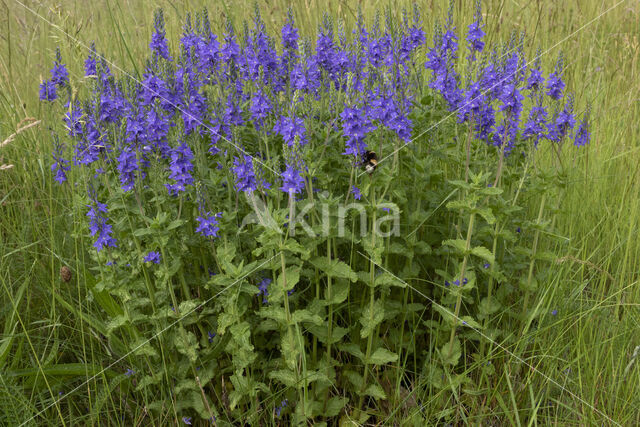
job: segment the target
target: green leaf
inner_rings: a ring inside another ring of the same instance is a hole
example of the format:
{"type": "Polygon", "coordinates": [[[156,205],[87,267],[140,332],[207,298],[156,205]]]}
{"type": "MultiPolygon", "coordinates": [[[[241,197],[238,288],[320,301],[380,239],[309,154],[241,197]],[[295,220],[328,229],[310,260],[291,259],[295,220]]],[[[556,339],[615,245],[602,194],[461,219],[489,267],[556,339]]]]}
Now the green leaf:
{"type": "Polygon", "coordinates": [[[496,219],[495,218],[491,209],[487,207],[483,207],[485,208],[476,208],[475,211],[478,214],[483,217],[488,224],[494,224],[496,219]]]}
{"type": "Polygon", "coordinates": [[[449,180],[449,183],[456,187],[460,188],[458,189],[463,189],[468,190],[472,189],[472,185],[469,183],[465,181],[461,180],[449,180]]]}
{"type": "Polygon", "coordinates": [[[448,342],[440,349],[440,353],[444,365],[456,366],[461,356],[461,345],[459,339],[455,338],[452,345],[448,342]]]}
{"type": "Polygon", "coordinates": [[[296,267],[288,267],[285,271],[285,273],[280,273],[277,280],[277,285],[281,290],[286,291],[292,290],[298,282],[300,277],[300,268],[296,267]]]}
{"type": "Polygon", "coordinates": [[[168,231],[172,230],[179,227],[187,222],[186,220],[177,219],[172,221],[171,221],[165,230],[168,231]]]}
{"type": "Polygon", "coordinates": [[[272,319],[282,325],[286,325],[287,321],[286,320],[286,314],[283,308],[278,306],[274,306],[268,305],[270,306],[262,306],[258,313],[262,316],[268,318],[272,319]]]}
{"type": "Polygon", "coordinates": [[[343,374],[355,387],[358,390],[362,389],[364,381],[362,377],[359,373],[349,370],[343,372],[343,374]]]}
{"type": "Polygon", "coordinates": [[[296,310],[292,315],[292,319],[293,323],[309,322],[318,325],[323,325],[323,320],[319,315],[311,313],[307,310],[296,310]]]}
{"type": "Polygon", "coordinates": [[[329,260],[325,257],[314,257],[310,262],[316,267],[323,272],[328,276],[348,279],[353,282],[357,281],[357,276],[355,272],[345,263],[341,261],[337,260],[329,260]]]}
{"type": "Polygon", "coordinates": [[[141,228],[134,231],[133,234],[136,237],[141,237],[155,233],[154,232],[154,230],[150,228],[148,228],[144,227],[146,228],[141,228]]]}
{"type": "MultiPolygon", "coordinates": [[[[329,340],[328,333],[326,325],[322,324],[323,325],[318,326],[312,325],[307,328],[323,343],[327,345],[329,340]]],[[[331,345],[341,341],[343,337],[348,333],[348,329],[344,328],[334,325],[332,329],[331,340],[331,345]]]]}
{"type": "Polygon", "coordinates": [[[439,304],[433,304],[433,308],[441,315],[443,319],[443,323],[448,326],[452,324],[454,316],[452,312],[439,304]]]}
{"type": "Polygon", "coordinates": [[[382,286],[387,286],[389,287],[393,286],[403,288],[407,287],[407,284],[390,273],[384,272],[375,278],[375,287],[382,286]]]}
{"type": "Polygon", "coordinates": [[[331,297],[329,297],[328,290],[328,286],[325,290],[325,298],[326,298],[323,302],[324,305],[335,304],[339,304],[343,302],[347,299],[350,288],[349,282],[345,280],[338,280],[334,283],[332,283],[331,292],[331,297]]]}
{"type": "Polygon", "coordinates": [[[480,315],[485,316],[489,316],[497,312],[501,307],[500,303],[495,298],[491,297],[486,297],[481,300],[479,307],[479,311],[480,315]]]}
{"type": "Polygon", "coordinates": [[[381,347],[381,348],[376,349],[374,353],[369,357],[368,363],[376,365],[383,365],[389,363],[397,361],[398,355],[386,349],[381,347]]]}
{"type": "Polygon", "coordinates": [[[347,343],[349,344],[344,344],[339,346],[340,350],[348,353],[354,356],[363,361],[364,361],[365,357],[365,355],[357,344],[353,343],[347,343]]]}
{"type": "Polygon", "coordinates": [[[454,248],[459,254],[463,256],[467,254],[466,243],[466,241],[462,239],[449,239],[442,242],[443,246],[448,246],[454,248]]]}
{"type": "Polygon", "coordinates": [[[522,277],[519,282],[519,286],[523,291],[528,292],[535,292],[538,288],[538,282],[534,275],[533,277],[532,275],[530,283],[527,278],[528,277],[522,277]]]}
{"type": "Polygon", "coordinates": [[[383,389],[377,384],[370,384],[364,392],[365,395],[371,396],[379,400],[384,400],[388,399],[383,389]]]}
{"type": "Polygon", "coordinates": [[[463,316],[460,318],[459,325],[460,325],[472,328],[472,329],[479,330],[483,329],[482,325],[481,325],[475,320],[470,316],[463,316]]]}
{"type": "Polygon", "coordinates": [[[432,249],[430,245],[423,241],[417,241],[414,247],[415,248],[415,252],[422,255],[427,255],[431,253],[432,249]]]}
{"type": "Polygon", "coordinates": [[[482,246],[476,246],[478,247],[474,247],[471,251],[472,254],[485,260],[489,262],[490,263],[494,263],[495,259],[493,254],[492,254],[490,250],[482,246]]]}
{"type": "Polygon", "coordinates": [[[348,399],[344,397],[334,396],[326,403],[326,408],[323,414],[326,417],[336,417],[348,402],[348,399]]]}
{"type": "Polygon", "coordinates": [[[191,363],[195,363],[198,357],[197,352],[199,345],[196,336],[192,332],[188,332],[184,330],[179,330],[174,339],[174,344],[177,351],[182,354],[188,357],[191,363]]]}
{"type": "Polygon", "coordinates": [[[289,251],[293,253],[299,253],[302,259],[308,259],[310,255],[310,251],[295,240],[291,238],[287,239],[283,245],[281,245],[281,249],[289,251]]]}
{"type": "Polygon", "coordinates": [[[371,239],[367,238],[363,240],[363,246],[365,251],[368,255],[367,259],[368,258],[372,259],[376,265],[382,265],[382,254],[384,249],[382,246],[382,239],[377,239],[374,247],[372,244],[371,239]]]}
{"type": "Polygon", "coordinates": [[[297,387],[297,381],[296,374],[289,370],[277,370],[275,371],[271,371],[268,376],[269,378],[277,380],[283,384],[288,387],[297,387]]]}
{"type": "Polygon", "coordinates": [[[382,322],[384,318],[384,308],[383,304],[381,300],[377,300],[374,302],[373,309],[369,304],[365,309],[362,314],[360,321],[363,327],[360,334],[362,338],[366,338],[371,334],[378,324],[382,322]]]}

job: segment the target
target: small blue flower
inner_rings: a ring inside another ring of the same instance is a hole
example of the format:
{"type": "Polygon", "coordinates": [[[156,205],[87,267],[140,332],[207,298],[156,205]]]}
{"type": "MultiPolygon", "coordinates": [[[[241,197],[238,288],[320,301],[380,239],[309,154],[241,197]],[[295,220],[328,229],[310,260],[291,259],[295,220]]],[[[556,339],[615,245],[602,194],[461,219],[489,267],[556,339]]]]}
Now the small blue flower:
{"type": "Polygon", "coordinates": [[[206,237],[213,238],[218,236],[219,227],[217,218],[221,216],[222,212],[213,215],[209,212],[208,212],[196,218],[198,222],[198,226],[195,231],[206,237]]]}
{"type": "Polygon", "coordinates": [[[129,368],[128,368],[125,373],[125,376],[129,377],[130,376],[135,375],[135,371],[129,368]]]}
{"type": "Polygon", "coordinates": [[[185,417],[187,416],[183,417],[182,418],[182,422],[183,420],[184,424],[191,425],[192,423],[192,418],[190,417],[185,417]]]}
{"type": "Polygon", "coordinates": [[[161,256],[159,252],[155,251],[151,251],[153,252],[149,252],[147,256],[144,258],[144,262],[151,262],[159,265],[161,256]]]}
{"type": "Polygon", "coordinates": [[[360,190],[358,187],[354,186],[353,185],[351,191],[354,196],[354,199],[357,200],[361,200],[362,195],[360,190]]]}
{"type": "Polygon", "coordinates": [[[216,335],[217,334],[210,332],[212,331],[208,331],[208,342],[211,343],[212,343],[214,338],[216,335]]]}
{"type": "Polygon", "coordinates": [[[267,299],[268,294],[269,296],[268,290],[268,286],[272,281],[272,280],[268,278],[264,278],[259,284],[258,286],[259,290],[258,295],[263,295],[263,304],[265,304],[268,302],[267,299]]]}
{"type": "Polygon", "coordinates": [[[556,309],[555,309],[551,312],[552,316],[556,316],[558,314],[558,310],[556,309]]]}
{"type": "Polygon", "coordinates": [[[289,399],[284,399],[281,403],[276,409],[276,416],[279,417],[280,417],[282,409],[283,409],[287,406],[288,400],[289,399]]]}
{"type": "Polygon", "coordinates": [[[488,263],[484,263],[483,267],[486,269],[490,268],[490,264],[488,263]]]}

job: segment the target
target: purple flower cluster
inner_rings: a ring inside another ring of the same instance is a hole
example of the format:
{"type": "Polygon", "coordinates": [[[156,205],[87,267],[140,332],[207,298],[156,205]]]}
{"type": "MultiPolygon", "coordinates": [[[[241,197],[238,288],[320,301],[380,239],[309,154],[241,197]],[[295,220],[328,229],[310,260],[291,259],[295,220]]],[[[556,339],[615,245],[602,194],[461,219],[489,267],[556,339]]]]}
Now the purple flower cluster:
{"type": "Polygon", "coordinates": [[[53,156],[54,162],[51,167],[52,171],[56,172],[54,178],[60,185],[67,180],[66,172],[70,170],[70,166],[68,166],[68,161],[62,158],[63,152],[63,147],[59,140],[58,136],[54,134],[54,145],[53,156]]]}
{"type": "Polygon", "coordinates": [[[108,224],[108,220],[105,214],[108,212],[107,205],[98,201],[95,197],[95,195],[90,195],[92,203],[86,206],[90,209],[86,215],[89,219],[89,228],[91,236],[97,236],[96,240],[93,245],[99,253],[104,247],[116,247],[116,239],[111,236],[112,232],[112,226],[108,224]]]}
{"type": "MultiPolygon", "coordinates": [[[[370,28],[359,18],[352,41],[347,38],[341,25],[335,29],[330,18],[323,19],[314,44],[300,37],[291,13],[275,39],[268,34],[258,12],[240,36],[229,23],[222,35],[213,34],[208,16],[204,12],[186,20],[180,39],[170,45],[161,9],[155,13],[148,58],[141,81],[114,77],[107,62],[92,45],[84,66],[91,94],[84,100],[67,100],[63,119],[73,152],[73,165],[89,169],[89,175],[105,181],[115,176],[126,194],[135,188],[142,190],[163,171],[167,193],[190,201],[195,181],[207,182],[211,169],[218,168],[229,178],[221,184],[240,192],[279,190],[291,194],[303,194],[305,187],[307,151],[326,138],[325,144],[339,144],[338,152],[352,157],[354,166],[374,137],[382,139],[384,146],[411,141],[415,98],[424,94],[422,65],[417,63],[416,51],[425,48],[429,87],[439,93],[461,122],[467,122],[477,138],[509,154],[518,143],[533,141],[536,146],[544,139],[557,144],[570,137],[578,147],[589,143],[591,132],[587,116],[579,122],[573,111],[573,99],[565,93],[562,56],[546,80],[538,57],[530,66],[523,55],[523,40],[514,39],[501,51],[487,52],[482,14],[477,0],[474,18],[463,38],[468,50],[469,62],[459,65],[459,37],[453,24],[452,8],[443,26],[436,26],[431,47],[426,45],[418,11],[382,28],[377,20],[370,28]],[[211,158],[198,158],[199,154],[208,152],[211,158]],[[339,133],[340,140],[329,136],[331,132],[339,133]]],[[[69,74],[58,49],[49,80],[40,83],[40,99],[53,102],[69,86],[69,74]]],[[[100,248],[110,245],[110,227],[102,220],[100,204],[91,209],[93,235],[99,235],[100,248]]],[[[71,166],[64,158],[64,144],[56,144],[53,150],[55,180],[63,183],[71,166]]],[[[218,235],[217,217],[200,208],[197,230],[209,238],[218,235]]],[[[351,189],[355,198],[362,197],[357,187],[351,189]]]]}
{"type": "Polygon", "coordinates": [[[268,301],[267,298],[269,294],[268,291],[268,287],[270,283],[271,285],[272,280],[268,278],[264,278],[258,285],[259,291],[257,295],[262,295],[263,299],[262,300],[263,304],[267,304],[268,301]]]}
{"type": "Polygon", "coordinates": [[[46,80],[42,82],[41,81],[39,95],[40,100],[53,101],[57,98],[57,87],[61,88],[67,85],[69,80],[69,75],[65,65],[62,63],[62,59],[60,49],[56,48],[56,59],[54,62],[54,67],[50,70],[51,76],[51,80],[46,80]]]}
{"type": "Polygon", "coordinates": [[[143,261],[146,262],[150,262],[155,264],[159,264],[160,262],[161,256],[159,252],[155,251],[151,251],[144,257],[143,261]]]}
{"type": "Polygon", "coordinates": [[[220,212],[214,215],[209,212],[201,212],[200,216],[196,218],[198,225],[195,231],[201,234],[205,237],[210,238],[218,237],[218,233],[220,229],[218,225],[218,219],[222,213],[220,212]]]}

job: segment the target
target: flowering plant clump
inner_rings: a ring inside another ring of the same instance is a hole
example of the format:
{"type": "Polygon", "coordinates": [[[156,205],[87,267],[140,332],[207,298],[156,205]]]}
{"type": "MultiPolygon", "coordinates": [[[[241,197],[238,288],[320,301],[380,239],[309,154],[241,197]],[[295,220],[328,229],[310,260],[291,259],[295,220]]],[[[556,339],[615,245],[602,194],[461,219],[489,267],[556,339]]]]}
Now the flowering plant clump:
{"type": "MultiPolygon", "coordinates": [[[[329,421],[345,413],[364,423],[375,407],[381,421],[388,417],[386,400],[401,406],[408,386],[423,406],[436,393],[451,394],[464,383],[482,387],[493,372],[488,366],[468,368],[474,354],[486,355],[491,342],[515,327],[526,333],[537,317],[532,303],[547,278],[543,264],[551,259],[543,238],[552,227],[545,215],[557,209],[566,173],[563,161],[569,142],[581,148],[590,142],[589,116],[578,119],[564,80],[562,56],[548,76],[542,68],[539,54],[527,58],[522,37],[498,47],[487,46],[479,1],[461,47],[451,11],[427,44],[418,9],[396,21],[389,13],[369,26],[359,17],[351,34],[325,16],[314,43],[302,39],[290,13],[279,35],[268,34],[258,11],[242,35],[229,23],[221,34],[214,34],[206,11],[187,17],[177,48],[171,51],[162,10],[157,11],[142,78],[112,73],[111,64],[93,45],[84,64],[85,79],[73,82],[58,50],[50,80],[40,83],[40,98],[63,116],[52,148],[54,180],[78,193],[76,208],[87,216],[86,231],[93,244],[86,280],[102,306],[107,340],[138,381],[128,392],[146,396],[145,409],[190,424],[198,419],[259,423],[258,419],[287,419],[296,424],[329,421]],[[532,203],[537,217],[527,216],[532,203]]],[[[428,423],[452,416],[444,407],[428,423]]]]}

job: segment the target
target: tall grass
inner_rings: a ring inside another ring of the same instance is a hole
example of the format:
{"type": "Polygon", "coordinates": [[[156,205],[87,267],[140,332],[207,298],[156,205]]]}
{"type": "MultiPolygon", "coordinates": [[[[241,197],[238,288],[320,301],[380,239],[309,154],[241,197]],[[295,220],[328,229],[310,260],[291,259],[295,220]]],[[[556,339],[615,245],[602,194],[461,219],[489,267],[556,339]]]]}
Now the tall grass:
{"type": "MultiPolygon", "coordinates": [[[[564,1],[493,1],[483,4],[488,40],[507,40],[511,31],[528,32],[526,49],[530,54],[540,47],[545,54],[541,60],[551,69],[559,50],[565,51],[568,90],[575,93],[578,112],[591,102],[594,119],[592,145],[575,152],[575,160],[564,167],[580,168],[566,187],[563,202],[554,216],[558,232],[567,239],[553,248],[558,259],[539,299],[533,301],[545,314],[536,327],[503,348],[493,346],[483,364],[498,354],[509,363],[495,367],[499,380],[482,389],[465,389],[456,402],[462,424],[611,424],[636,425],[640,423],[640,360],[631,359],[636,346],[640,345],[640,286],[639,199],[640,183],[640,82],[638,66],[640,42],[640,3],[632,1],[572,0],[564,1]],[[524,367],[522,359],[535,368],[524,367]]],[[[105,327],[85,282],[83,255],[87,246],[79,230],[84,217],[71,217],[72,192],[55,184],[50,169],[51,136],[44,122],[17,135],[12,142],[0,148],[0,163],[14,164],[14,168],[0,171],[0,424],[19,425],[58,399],[70,386],[91,379],[75,393],[90,403],[88,408],[75,408],[75,398],[65,398],[29,423],[42,425],[119,424],[122,412],[143,424],[165,424],[165,419],[150,419],[142,403],[133,400],[118,386],[121,379],[106,372],[92,378],[110,363],[112,352],[99,332],[105,327]],[[68,265],[74,273],[70,283],[60,280],[59,269],[68,265]],[[88,412],[84,419],[69,415],[88,412]]],[[[81,1],[50,2],[24,1],[39,17],[14,0],[3,0],[0,10],[0,142],[13,133],[25,118],[48,119],[37,98],[37,84],[52,62],[56,46],[60,46],[73,81],[83,81],[81,67],[91,40],[105,56],[123,68],[140,71],[152,28],[152,10],[142,2],[126,1],[87,2],[81,1]]],[[[295,19],[305,36],[313,35],[325,11],[352,24],[359,5],[368,18],[387,5],[399,16],[403,2],[307,1],[292,2],[295,19]]],[[[242,2],[185,1],[160,1],[155,4],[164,8],[168,35],[179,35],[185,12],[208,6],[213,23],[221,29],[227,16],[240,24],[253,10],[242,2]]],[[[405,400],[388,409],[388,423],[431,417],[429,404],[419,409],[409,389],[405,400]]],[[[287,1],[258,1],[262,15],[271,32],[285,20],[287,1]]],[[[445,13],[446,1],[420,1],[426,30],[445,13]]],[[[473,10],[466,2],[457,2],[458,22],[471,22],[473,10]]]]}

